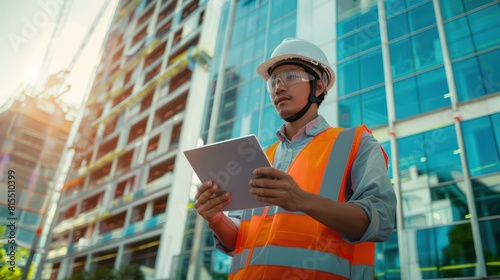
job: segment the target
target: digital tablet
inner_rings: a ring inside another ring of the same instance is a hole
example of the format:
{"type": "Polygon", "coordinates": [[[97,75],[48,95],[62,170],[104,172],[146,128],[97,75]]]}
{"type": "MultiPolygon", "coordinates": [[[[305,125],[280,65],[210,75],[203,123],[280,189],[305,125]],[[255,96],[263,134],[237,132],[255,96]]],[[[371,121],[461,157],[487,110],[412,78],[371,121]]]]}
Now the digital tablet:
{"type": "Polygon", "coordinates": [[[227,192],[231,193],[232,203],[223,209],[225,211],[238,210],[268,206],[269,204],[258,201],[249,192],[250,187],[247,182],[256,177],[253,174],[253,170],[259,167],[270,167],[271,165],[256,136],[252,134],[203,146],[198,148],[184,151],[186,157],[201,182],[212,180],[220,187],[217,195],[227,192]]]}

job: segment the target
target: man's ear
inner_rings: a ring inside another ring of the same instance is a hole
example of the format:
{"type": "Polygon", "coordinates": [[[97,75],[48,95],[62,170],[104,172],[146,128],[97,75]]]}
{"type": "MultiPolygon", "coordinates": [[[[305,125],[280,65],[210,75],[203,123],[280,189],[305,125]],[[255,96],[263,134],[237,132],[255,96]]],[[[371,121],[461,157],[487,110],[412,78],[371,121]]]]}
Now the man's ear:
{"type": "Polygon", "coordinates": [[[317,97],[321,95],[325,90],[325,85],[323,80],[317,80],[316,85],[316,92],[315,94],[317,97]]]}

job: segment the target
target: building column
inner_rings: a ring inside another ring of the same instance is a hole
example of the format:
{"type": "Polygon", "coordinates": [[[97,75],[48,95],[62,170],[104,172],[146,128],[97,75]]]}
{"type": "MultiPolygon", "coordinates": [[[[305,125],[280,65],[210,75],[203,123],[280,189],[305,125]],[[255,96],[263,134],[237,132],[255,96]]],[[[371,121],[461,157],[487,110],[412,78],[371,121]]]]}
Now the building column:
{"type": "Polygon", "coordinates": [[[118,271],[122,265],[125,265],[122,262],[124,258],[123,257],[124,251],[124,247],[123,243],[118,246],[117,255],[115,259],[115,263],[114,268],[118,271]]]}
{"type": "Polygon", "coordinates": [[[439,0],[433,0],[433,4],[435,12],[437,27],[440,39],[441,47],[443,54],[443,60],[452,106],[452,117],[454,121],[455,128],[460,155],[464,184],[466,192],[467,204],[470,216],[470,222],[477,263],[475,276],[483,278],[486,278],[487,274],[481,235],[475,202],[474,193],[472,187],[471,179],[465,152],[465,146],[462,135],[461,118],[459,112],[458,96],[457,94],[453,70],[451,60],[449,53],[445,30],[439,0]]]}
{"type": "Polygon", "coordinates": [[[399,249],[400,265],[400,274],[402,279],[412,279],[413,275],[410,275],[410,270],[408,266],[410,263],[408,252],[408,247],[407,232],[405,229],[403,207],[402,203],[403,198],[399,173],[399,165],[397,139],[395,123],[396,119],[394,93],[390,56],[388,35],[385,5],[384,0],[377,0],[378,9],[378,13],[380,29],[382,56],[383,60],[384,78],[388,116],[388,126],[390,142],[391,152],[392,155],[391,160],[393,180],[392,181],[394,187],[397,200],[396,216],[397,222],[398,245],[399,249]]]}
{"type": "Polygon", "coordinates": [[[188,94],[187,102],[184,117],[183,123],[189,124],[189,128],[182,129],[174,168],[175,172],[172,182],[166,212],[166,221],[162,233],[158,250],[158,256],[156,262],[156,272],[155,279],[169,279],[173,258],[180,253],[182,244],[183,231],[178,229],[184,227],[186,219],[190,188],[193,175],[192,169],[182,152],[183,151],[197,146],[202,122],[204,102],[200,102],[200,100],[205,100],[206,90],[208,84],[209,74],[200,63],[196,63],[191,81],[192,85],[188,94]]]}

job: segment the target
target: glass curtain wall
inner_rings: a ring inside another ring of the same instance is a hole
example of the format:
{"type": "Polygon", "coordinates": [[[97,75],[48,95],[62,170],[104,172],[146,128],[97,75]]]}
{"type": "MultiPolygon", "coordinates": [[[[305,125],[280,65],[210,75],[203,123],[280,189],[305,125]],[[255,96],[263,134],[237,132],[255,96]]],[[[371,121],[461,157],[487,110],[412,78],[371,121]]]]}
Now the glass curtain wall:
{"type": "MultiPolygon", "coordinates": [[[[296,36],[297,0],[237,0],[234,23],[232,27],[231,38],[226,61],[220,108],[216,127],[215,142],[254,133],[264,147],[276,141],[275,132],[283,122],[276,113],[268,95],[261,77],[256,72],[256,68],[264,59],[269,58],[273,49],[286,37],[292,37],[296,36]]],[[[231,258],[214,249],[212,231],[204,225],[197,267],[196,279],[227,279],[231,258]]],[[[209,99],[206,106],[202,137],[206,144],[215,91],[218,80],[218,70],[220,66],[224,41],[224,36],[228,27],[229,0],[222,7],[220,27],[218,32],[217,45],[211,64],[211,78],[209,92],[209,99]]],[[[180,268],[175,273],[174,279],[184,279],[187,275],[190,252],[193,244],[194,230],[194,222],[196,218],[196,212],[192,211],[189,216],[181,255],[175,260],[180,268]]]]}
{"type": "MultiPolygon", "coordinates": [[[[276,114],[261,77],[256,72],[257,66],[271,55],[273,49],[286,37],[294,37],[296,33],[296,20],[297,0],[275,0],[271,1],[263,0],[248,0],[244,1],[238,1],[233,29],[225,67],[225,79],[222,94],[221,103],[216,132],[216,141],[223,140],[247,134],[256,134],[264,147],[276,141],[275,132],[283,122],[276,114]]],[[[210,99],[208,103],[203,134],[203,139],[207,138],[213,101],[217,80],[220,59],[212,67],[212,76],[210,92],[210,99]]],[[[222,56],[222,44],[226,26],[222,24],[219,32],[220,40],[214,57],[218,58],[222,56]]]]}
{"type": "MultiPolygon", "coordinates": [[[[371,129],[386,129],[388,124],[388,109],[395,111],[395,127],[453,107],[445,66],[451,66],[460,109],[475,113],[483,109],[473,103],[500,94],[500,0],[384,0],[343,0],[336,2],[337,60],[337,96],[339,127],[351,127],[364,123],[371,129]],[[393,108],[388,108],[383,61],[379,11],[385,9],[384,19],[387,23],[388,45],[394,100],[393,108]],[[444,35],[438,33],[439,16],[443,19],[444,35]],[[444,56],[443,43],[449,51],[449,60],[444,56]],[[442,14],[436,15],[435,4],[440,6],[442,14]]],[[[459,131],[451,119],[448,124],[437,127],[430,125],[426,129],[408,133],[396,139],[397,152],[392,150],[388,141],[381,144],[389,156],[398,158],[399,169],[389,165],[389,177],[400,179],[403,226],[399,225],[387,242],[377,244],[376,259],[376,279],[401,279],[401,266],[420,279],[475,277],[479,266],[485,266],[488,277],[498,276],[500,272],[500,134],[500,113],[462,120],[459,131]],[[473,228],[479,228],[484,257],[478,259],[473,234],[473,228]],[[471,220],[471,200],[477,212],[478,222],[471,220]],[[399,247],[399,239],[406,241],[405,251],[399,247]],[[477,264],[479,259],[484,259],[485,263],[477,264]],[[465,150],[459,149],[462,142],[465,150]]],[[[221,103],[216,130],[216,141],[252,133],[257,135],[264,147],[275,141],[275,131],[283,122],[276,114],[261,79],[255,71],[257,65],[270,56],[272,51],[284,38],[296,35],[297,1],[281,0],[239,0],[237,4],[234,24],[227,58],[221,103]]],[[[210,98],[205,111],[205,123],[202,133],[203,139],[207,139],[212,108],[229,8],[227,3],[223,10],[217,48],[211,66],[210,98]]],[[[205,231],[199,266],[204,266],[215,275],[224,272],[226,260],[213,251],[209,231],[205,231]]],[[[184,252],[189,252],[189,232],[185,241],[184,252]]],[[[325,31],[329,26],[321,26],[325,31]]]]}
{"type": "MultiPolygon", "coordinates": [[[[378,3],[384,3],[393,84],[396,122],[418,118],[422,115],[451,108],[451,100],[440,41],[446,39],[460,108],[476,112],[482,109],[468,103],[500,92],[500,79],[500,1],[439,0],[446,38],[440,38],[433,1],[421,0],[349,1],[337,1],[337,37],[339,126],[354,126],[365,122],[371,129],[388,125],[380,39],[378,3]]],[[[404,224],[399,231],[405,235],[407,257],[401,258],[398,244],[398,229],[388,241],[377,245],[376,262],[376,279],[401,279],[400,267],[404,266],[414,276],[422,279],[476,277],[478,256],[475,250],[467,195],[473,194],[477,214],[485,262],[487,276],[498,276],[500,272],[500,207],[500,113],[461,122],[462,132],[458,134],[454,124],[415,133],[397,139],[398,154],[391,150],[389,142],[381,143],[389,156],[399,158],[399,171],[389,166],[390,177],[397,171],[400,180],[404,224]],[[460,154],[465,153],[467,164],[462,166],[460,154]],[[465,144],[465,152],[459,149],[460,140],[465,144]],[[464,176],[464,168],[470,174],[470,178],[464,176]],[[401,263],[404,258],[408,263],[401,263]]]]}

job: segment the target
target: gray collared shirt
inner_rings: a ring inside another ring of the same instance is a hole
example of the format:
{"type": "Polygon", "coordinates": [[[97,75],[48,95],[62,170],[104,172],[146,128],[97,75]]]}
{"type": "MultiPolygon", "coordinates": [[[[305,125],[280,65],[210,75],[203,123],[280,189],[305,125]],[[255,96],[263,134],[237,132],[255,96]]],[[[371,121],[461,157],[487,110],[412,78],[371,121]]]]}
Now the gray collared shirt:
{"type": "MultiPolygon", "coordinates": [[[[379,143],[370,133],[363,133],[361,143],[351,170],[351,191],[346,194],[346,199],[348,203],[354,203],[363,208],[368,215],[370,220],[370,224],[365,233],[360,240],[351,240],[344,236],[345,240],[355,243],[365,241],[383,241],[387,239],[392,232],[394,227],[396,202],[396,197],[387,172],[385,160],[379,143]]],[[[284,124],[280,127],[276,134],[280,143],[277,148],[273,164],[274,167],[282,171],[286,171],[299,152],[318,134],[330,127],[326,120],[321,116],[319,116],[301,128],[291,140],[286,138],[284,133],[285,129],[284,124]]],[[[222,246],[222,245],[215,235],[215,247],[230,256],[233,252],[222,246]]],[[[235,215],[230,215],[234,223],[239,226],[240,221],[236,212],[235,215]]]]}

